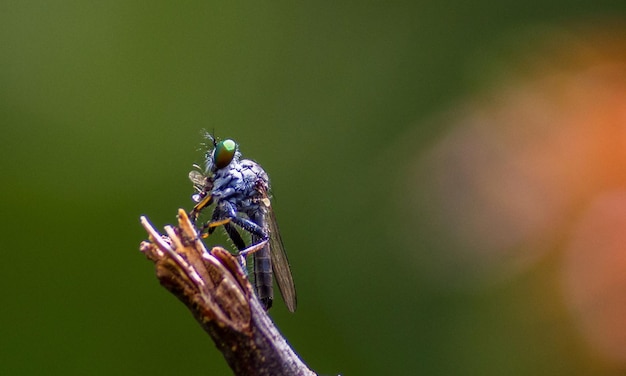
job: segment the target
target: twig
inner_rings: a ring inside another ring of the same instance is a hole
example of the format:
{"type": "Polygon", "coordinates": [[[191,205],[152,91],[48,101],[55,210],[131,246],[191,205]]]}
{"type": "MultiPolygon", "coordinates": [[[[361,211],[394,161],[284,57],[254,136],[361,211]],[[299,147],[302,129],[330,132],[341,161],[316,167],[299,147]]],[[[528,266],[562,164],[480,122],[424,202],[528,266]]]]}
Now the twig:
{"type": "Polygon", "coordinates": [[[140,250],[155,263],[156,273],[160,283],[185,304],[202,327],[211,337],[236,375],[286,375],[311,376],[315,375],[299,358],[278,331],[262,307],[237,260],[225,249],[216,246],[209,253],[200,240],[185,211],[179,208],[178,217],[178,227],[165,226],[166,236],[161,235],[153,228],[145,217],[141,217],[141,223],[148,233],[150,239],[141,243],[140,250]]]}

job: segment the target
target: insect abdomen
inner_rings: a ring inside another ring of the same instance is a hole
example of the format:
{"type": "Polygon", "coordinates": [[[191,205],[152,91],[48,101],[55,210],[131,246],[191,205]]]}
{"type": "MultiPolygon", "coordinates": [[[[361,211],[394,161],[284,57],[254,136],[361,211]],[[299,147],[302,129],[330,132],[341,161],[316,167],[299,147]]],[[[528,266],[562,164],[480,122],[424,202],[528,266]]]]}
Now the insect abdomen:
{"type": "Polygon", "coordinates": [[[273,300],[272,268],[271,263],[269,245],[254,253],[254,266],[255,288],[256,294],[266,310],[271,308],[273,300]]]}

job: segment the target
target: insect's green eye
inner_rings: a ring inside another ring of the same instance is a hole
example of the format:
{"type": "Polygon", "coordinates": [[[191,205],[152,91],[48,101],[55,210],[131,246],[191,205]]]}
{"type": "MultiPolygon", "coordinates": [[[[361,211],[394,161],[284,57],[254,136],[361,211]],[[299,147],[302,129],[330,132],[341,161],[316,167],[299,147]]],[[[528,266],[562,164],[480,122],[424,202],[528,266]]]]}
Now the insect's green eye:
{"type": "Polygon", "coordinates": [[[234,155],[236,151],[237,145],[232,139],[227,139],[216,144],[213,155],[214,163],[216,169],[220,169],[228,166],[233,159],[234,155]]]}

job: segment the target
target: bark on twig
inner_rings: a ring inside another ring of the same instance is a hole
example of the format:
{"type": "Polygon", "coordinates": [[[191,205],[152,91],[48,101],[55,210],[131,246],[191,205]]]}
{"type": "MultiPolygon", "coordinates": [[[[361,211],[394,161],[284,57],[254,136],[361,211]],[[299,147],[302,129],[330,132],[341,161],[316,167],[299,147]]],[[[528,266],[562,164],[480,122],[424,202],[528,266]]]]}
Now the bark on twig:
{"type": "Polygon", "coordinates": [[[237,260],[225,249],[217,247],[208,252],[199,238],[185,211],[179,208],[178,217],[178,227],[165,226],[166,236],[162,236],[153,228],[145,217],[141,217],[141,223],[148,232],[149,240],[141,243],[140,250],[155,263],[156,273],[160,283],[185,304],[202,327],[211,337],[236,375],[295,375],[310,376],[315,375],[299,358],[278,331],[262,307],[237,260]]]}

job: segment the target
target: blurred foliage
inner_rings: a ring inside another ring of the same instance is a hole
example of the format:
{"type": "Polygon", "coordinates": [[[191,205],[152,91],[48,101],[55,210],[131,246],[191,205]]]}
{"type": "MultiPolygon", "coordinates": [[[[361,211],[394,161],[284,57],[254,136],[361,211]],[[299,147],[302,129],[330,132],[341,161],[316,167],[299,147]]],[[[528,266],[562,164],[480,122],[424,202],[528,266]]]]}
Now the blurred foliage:
{"type": "Polygon", "coordinates": [[[146,214],[157,227],[174,222],[177,208],[191,208],[192,187],[186,176],[193,163],[201,161],[200,128],[237,140],[244,155],[261,163],[272,178],[276,211],[298,289],[299,310],[293,316],[278,302],[272,312],[276,323],[307,364],[320,373],[354,375],[556,375],[621,374],[626,366],[600,360],[566,316],[553,275],[556,255],[541,259],[531,270],[500,283],[464,289],[425,277],[408,260],[427,252],[432,243],[406,245],[403,231],[412,226],[403,215],[402,176],[407,160],[429,147],[449,128],[445,123],[426,121],[496,78],[503,67],[493,59],[493,46],[506,46],[506,52],[526,47],[523,35],[546,29],[619,17],[626,5],[611,1],[585,2],[335,2],[295,3],[83,1],[48,2],[7,0],[0,5],[0,123],[3,135],[0,162],[3,180],[0,202],[3,240],[3,307],[0,311],[0,375],[122,375],[231,374],[220,354],[183,306],[158,285],[151,266],[137,250],[145,235],[137,218],[146,214]]]}

